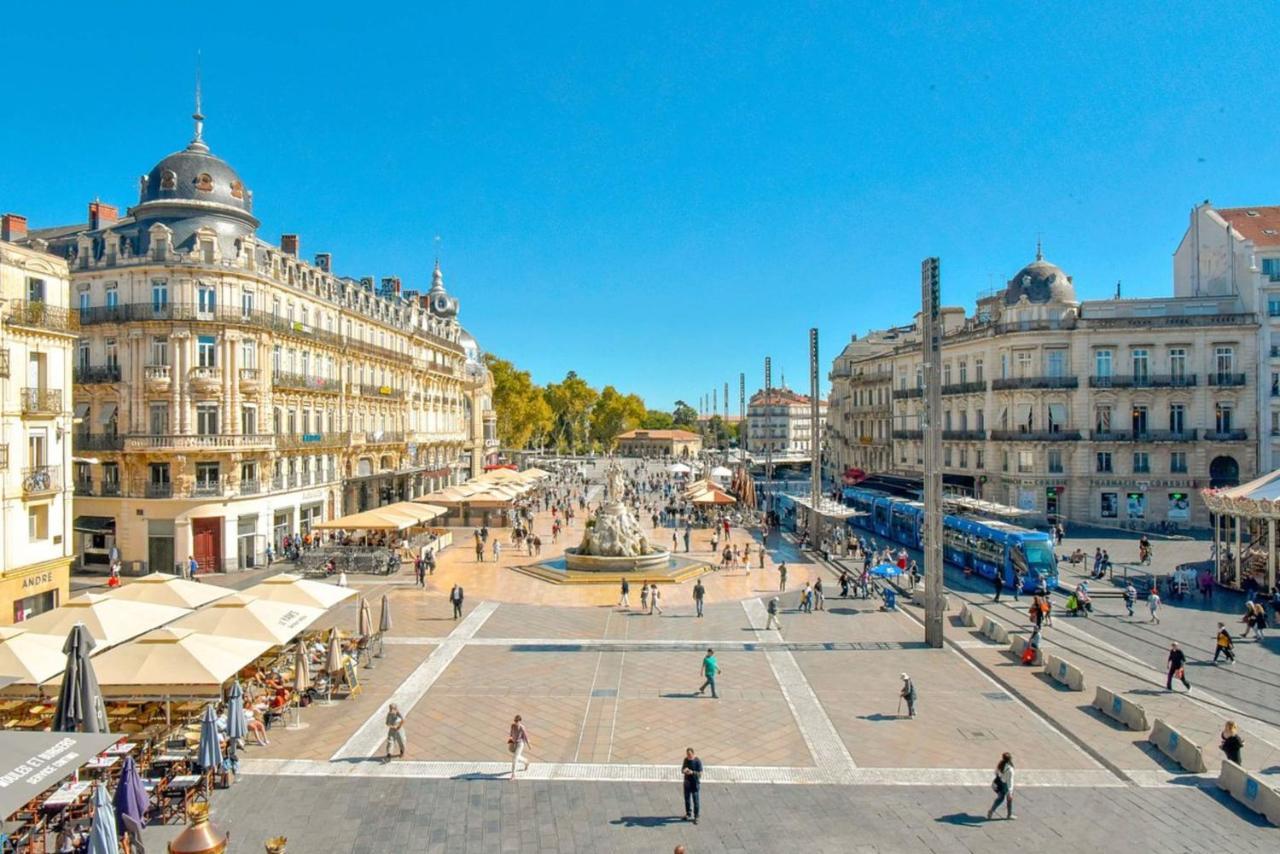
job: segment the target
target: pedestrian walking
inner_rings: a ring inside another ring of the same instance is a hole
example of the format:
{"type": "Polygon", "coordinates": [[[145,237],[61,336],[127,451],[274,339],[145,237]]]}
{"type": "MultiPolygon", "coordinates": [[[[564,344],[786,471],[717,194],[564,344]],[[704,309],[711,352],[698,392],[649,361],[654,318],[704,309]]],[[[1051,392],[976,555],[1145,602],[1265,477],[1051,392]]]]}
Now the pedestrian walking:
{"type": "Polygon", "coordinates": [[[820,611],[826,610],[824,604],[825,600],[822,584],[822,579],[818,578],[814,583],[813,591],[814,603],[815,608],[820,611]]]}
{"type": "Polygon", "coordinates": [[[1227,662],[1234,665],[1235,659],[1234,649],[1232,639],[1224,623],[1219,622],[1217,631],[1213,661],[1216,665],[1220,655],[1225,655],[1227,662]]]}
{"type": "Polygon", "coordinates": [[[385,762],[390,762],[392,758],[392,750],[393,744],[398,750],[397,755],[402,758],[405,754],[406,746],[403,731],[404,718],[395,703],[391,703],[388,708],[388,712],[385,719],[387,731],[385,762]]]}
{"type": "Polygon", "coordinates": [[[763,540],[759,548],[759,569],[765,569],[766,551],[763,540]]]}
{"type": "Polygon", "coordinates": [[[417,586],[425,588],[426,565],[422,558],[419,558],[415,563],[415,571],[417,586]]]}
{"type": "Polygon", "coordinates": [[[997,796],[987,813],[987,819],[991,820],[996,810],[1003,802],[1006,806],[1006,819],[1011,820],[1016,820],[1013,809],[1014,764],[1011,753],[1005,751],[995,770],[995,776],[992,782],[992,787],[997,796]]]}
{"type": "Polygon", "coordinates": [[[693,589],[693,595],[696,611],[696,616],[701,619],[704,615],[704,604],[705,588],[699,578],[693,589]]]}
{"type": "Polygon", "coordinates": [[[657,612],[660,616],[663,612],[660,603],[661,595],[656,583],[652,583],[650,589],[650,614],[657,612]]]}
{"type": "Polygon", "coordinates": [[[1147,603],[1150,615],[1150,621],[1159,625],[1160,621],[1158,614],[1161,602],[1156,586],[1153,582],[1148,596],[1147,603]]]}
{"type": "Polygon", "coordinates": [[[800,606],[799,610],[803,613],[812,613],[812,588],[807,580],[802,591],[800,606]]]}
{"type": "Polygon", "coordinates": [[[194,557],[189,555],[187,566],[188,573],[187,574],[188,579],[194,579],[198,571],[199,564],[194,557]]]}
{"type": "Polygon", "coordinates": [[[649,605],[649,587],[646,581],[642,586],[640,595],[641,599],[641,610],[649,613],[653,613],[649,605]]]}
{"type": "MultiPolygon", "coordinates": [[[[685,820],[697,824],[700,813],[700,778],[703,771],[703,763],[696,755],[693,748],[689,747],[686,751],[686,756],[682,763],[683,790],[685,807],[685,820]]],[[[678,846],[676,850],[683,853],[683,846],[678,846]]]]}
{"type": "Polygon", "coordinates": [[[501,543],[496,537],[492,543],[492,552],[494,561],[499,563],[501,555],[501,543]]]}
{"type": "Polygon", "coordinates": [[[1001,594],[1005,585],[1002,569],[997,569],[994,579],[995,594],[992,602],[1001,602],[1001,594]]]}
{"type": "Polygon", "coordinates": [[[510,727],[508,742],[508,749],[512,756],[512,769],[510,779],[514,781],[518,770],[527,770],[529,763],[524,757],[524,753],[530,744],[527,730],[523,724],[521,715],[516,715],[510,727]],[[523,763],[523,769],[518,767],[523,763]]]}
{"type": "Polygon", "coordinates": [[[1129,617],[1134,617],[1134,609],[1136,602],[1137,591],[1133,584],[1129,582],[1124,591],[1124,603],[1129,617]]]}
{"type": "Polygon", "coordinates": [[[1253,611],[1253,627],[1256,640],[1261,641],[1265,640],[1264,631],[1267,626],[1267,618],[1265,609],[1259,602],[1254,602],[1250,605],[1253,611]]]}
{"type": "Polygon", "coordinates": [[[621,581],[621,586],[619,606],[629,610],[630,606],[629,601],[629,595],[630,587],[628,579],[623,577],[621,581]]]}
{"type": "Polygon", "coordinates": [[[768,616],[765,630],[776,629],[780,632],[781,628],[779,612],[780,608],[778,596],[771,598],[767,606],[767,614],[768,616]]]}
{"type": "Polygon", "coordinates": [[[1168,668],[1166,683],[1166,690],[1172,691],[1172,681],[1175,676],[1180,679],[1188,691],[1192,689],[1186,677],[1185,672],[1186,657],[1184,653],[1176,642],[1172,642],[1167,660],[1168,668]]]}
{"type": "Polygon", "coordinates": [[[708,648],[707,652],[702,661],[701,671],[705,678],[705,680],[699,691],[700,695],[704,694],[707,688],[710,687],[712,699],[718,699],[716,684],[716,679],[720,671],[718,663],[715,657],[713,649],[708,648]]]}
{"type": "Polygon", "coordinates": [[[1238,765],[1242,765],[1242,756],[1243,740],[1239,733],[1237,725],[1233,720],[1227,720],[1221,734],[1220,748],[1228,760],[1238,765]]]}
{"type": "Polygon", "coordinates": [[[779,574],[779,592],[785,592],[786,588],[787,572],[787,567],[784,560],[779,566],[778,572],[779,574]]]}
{"type": "Polygon", "coordinates": [[[464,591],[461,585],[455,583],[451,590],[449,599],[453,607],[453,617],[455,620],[461,617],[464,598],[464,591]]]}
{"type": "Polygon", "coordinates": [[[916,707],[917,693],[913,681],[906,672],[901,674],[902,686],[900,692],[900,699],[899,710],[900,708],[902,699],[906,701],[908,709],[908,717],[914,719],[916,716],[916,707]]]}
{"type": "Polygon", "coordinates": [[[484,562],[484,541],[477,535],[475,542],[475,553],[477,562],[484,562]]]}

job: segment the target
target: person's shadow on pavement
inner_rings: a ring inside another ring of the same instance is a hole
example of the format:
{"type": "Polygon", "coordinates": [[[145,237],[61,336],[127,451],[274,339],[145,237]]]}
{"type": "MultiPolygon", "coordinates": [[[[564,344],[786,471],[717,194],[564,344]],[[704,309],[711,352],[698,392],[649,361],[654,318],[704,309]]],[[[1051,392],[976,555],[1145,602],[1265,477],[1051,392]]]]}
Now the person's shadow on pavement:
{"type": "Polygon", "coordinates": [[[937,817],[935,821],[949,824],[973,826],[986,824],[990,821],[983,815],[976,815],[965,812],[963,813],[955,813],[937,817]]]}
{"type": "Polygon", "coordinates": [[[616,820],[609,822],[614,825],[621,825],[625,827],[660,827],[672,824],[685,824],[683,816],[623,816],[616,820]]]}

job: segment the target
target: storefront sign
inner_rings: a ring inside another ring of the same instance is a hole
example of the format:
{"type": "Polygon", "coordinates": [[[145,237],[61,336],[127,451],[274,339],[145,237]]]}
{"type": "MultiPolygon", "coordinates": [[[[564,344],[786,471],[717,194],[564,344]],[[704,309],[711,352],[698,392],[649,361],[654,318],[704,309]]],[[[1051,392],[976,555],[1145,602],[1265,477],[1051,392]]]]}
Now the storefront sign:
{"type": "Polygon", "coordinates": [[[1190,519],[1190,514],[1189,497],[1187,493],[1177,492],[1173,492],[1168,494],[1168,500],[1167,519],[1177,521],[1186,521],[1190,519]]]}
{"type": "Polygon", "coordinates": [[[22,589],[25,590],[50,584],[54,582],[54,574],[50,571],[45,571],[34,574],[23,579],[22,585],[22,589]]]}
{"type": "Polygon", "coordinates": [[[307,443],[317,443],[322,441],[322,434],[318,433],[307,433],[302,435],[302,442],[307,443]]]}

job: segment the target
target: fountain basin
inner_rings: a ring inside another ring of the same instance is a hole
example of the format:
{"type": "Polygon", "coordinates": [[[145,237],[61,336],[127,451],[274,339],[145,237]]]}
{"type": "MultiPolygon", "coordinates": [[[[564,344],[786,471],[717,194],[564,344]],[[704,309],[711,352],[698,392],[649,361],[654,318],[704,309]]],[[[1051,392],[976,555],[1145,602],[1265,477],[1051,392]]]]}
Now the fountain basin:
{"type": "Polygon", "coordinates": [[[650,543],[650,553],[636,556],[606,556],[581,554],[577,548],[565,549],[564,560],[567,569],[576,572],[589,572],[618,573],[654,571],[667,568],[671,561],[670,550],[660,548],[650,543]]]}

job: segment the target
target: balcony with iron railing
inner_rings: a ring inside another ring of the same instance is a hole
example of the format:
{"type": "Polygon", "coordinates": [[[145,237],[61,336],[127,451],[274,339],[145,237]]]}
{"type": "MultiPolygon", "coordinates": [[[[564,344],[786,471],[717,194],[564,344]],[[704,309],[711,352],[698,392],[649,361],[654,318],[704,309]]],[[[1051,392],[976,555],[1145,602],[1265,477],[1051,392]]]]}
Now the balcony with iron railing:
{"type": "Polygon", "coordinates": [[[132,434],[125,437],[124,451],[189,450],[272,450],[275,446],[275,437],[270,434],[197,434],[193,435],[167,434],[158,435],[144,434],[132,434]]]}
{"type": "Polygon", "coordinates": [[[1046,431],[1018,430],[991,430],[991,438],[996,441],[1048,442],[1069,441],[1079,441],[1082,433],[1078,430],[1055,429],[1046,431]]]}
{"type": "Polygon", "coordinates": [[[210,497],[222,495],[223,483],[221,478],[196,479],[191,488],[191,495],[194,497],[210,497]]]}
{"type": "Polygon", "coordinates": [[[912,387],[908,388],[902,388],[894,389],[892,393],[893,399],[908,399],[921,398],[923,394],[923,388],[919,387],[912,387]]]}
{"type": "Polygon", "coordinates": [[[1242,386],[1246,384],[1246,373],[1222,372],[1213,372],[1208,375],[1208,384],[1212,386],[1242,386]]]}
{"type": "Polygon", "coordinates": [[[343,447],[349,444],[351,440],[351,434],[346,432],[328,433],[309,433],[277,434],[276,439],[278,449],[294,449],[343,447]]]}
{"type": "Polygon", "coordinates": [[[285,486],[285,479],[283,474],[276,474],[272,477],[271,484],[271,488],[276,491],[284,490],[285,486]]]}
{"type": "Polygon", "coordinates": [[[1197,386],[1197,374],[1170,374],[1094,375],[1089,377],[1089,387],[1094,388],[1185,388],[1197,386]]]}
{"type": "Polygon", "coordinates": [[[985,441],[986,437],[986,430],[947,430],[943,429],[942,438],[949,441],[985,441]]]}
{"type": "Polygon", "coordinates": [[[9,462],[9,448],[7,443],[0,443],[0,471],[7,471],[9,462]]]}
{"type": "Polygon", "coordinates": [[[115,383],[119,382],[121,378],[121,371],[118,363],[99,366],[92,366],[84,365],[75,367],[73,374],[73,381],[78,384],[92,384],[115,383]]]}
{"type": "Polygon", "coordinates": [[[272,370],[272,388],[279,388],[320,392],[338,394],[341,390],[341,381],[337,379],[311,377],[295,373],[272,370]]]}
{"type": "Polygon", "coordinates": [[[959,383],[945,384],[941,386],[941,394],[945,396],[949,395],[979,393],[984,393],[987,389],[987,382],[980,380],[978,381],[968,381],[959,383]]]}
{"type": "Polygon", "coordinates": [[[923,430],[892,430],[892,439],[909,440],[920,440],[923,436],[923,430]]]}
{"type": "Polygon", "coordinates": [[[24,496],[29,497],[55,493],[62,490],[61,475],[61,467],[54,465],[41,465],[25,468],[22,472],[22,487],[24,496]]]}
{"type": "Polygon", "coordinates": [[[124,436],[116,433],[102,433],[72,432],[72,449],[77,452],[94,451],[121,451],[124,447],[124,436]]]}
{"type": "Polygon", "coordinates": [[[1221,442],[1248,441],[1248,434],[1247,430],[1239,429],[1237,430],[1206,430],[1203,437],[1205,441],[1221,442]]]}
{"type": "Polygon", "coordinates": [[[256,479],[241,479],[239,489],[240,495],[256,495],[261,493],[262,489],[262,483],[256,479]]]}
{"type": "Polygon", "coordinates": [[[405,442],[405,435],[403,432],[381,431],[371,431],[364,434],[365,443],[376,444],[396,444],[405,442]]]}
{"type": "Polygon", "coordinates": [[[1070,376],[1030,376],[1026,377],[1008,377],[993,379],[992,384],[993,390],[1034,390],[1073,389],[1078,388],[1078,377],[1070,376]]]}
{"type": "Polygon", "coordinates": [[[1196,428],[1177,431],[1171,430],[1149,430],[1143,431],[1121,430],[1095,430],[1089,435],[1093,442],[1192,442],[1196,440],[1199,432],[1196,428]]]}
{"type": "Polygon", "coordinates": [[[16,300],[9,303],[4,318],[5,325],[76,334],[80,328],[79,315],[63,307],[50,305],[42,301],[16,300]]]}
{"type": "Polygon", "coordinates": [[[359,384],[357,388],[361,396],[396,400],[403,399],[405,392],[401,389],[396,389],[390,386],[384,385],[359,384]]]}
{"type": "Polygon", "coordinates": [[[83,479],[77,479],[74,484],[74,491],[77,496],[94,496],[94,485],[91,478],[85,478],[83,479]]]}
{"type": "Polygon", "coordinates": [[[47,417],[59,415],[63,410],[63,393],[61,389],[43,388],[22,388],[21,393],[21,411],[24,416],[42,416],[47,417]]]}

